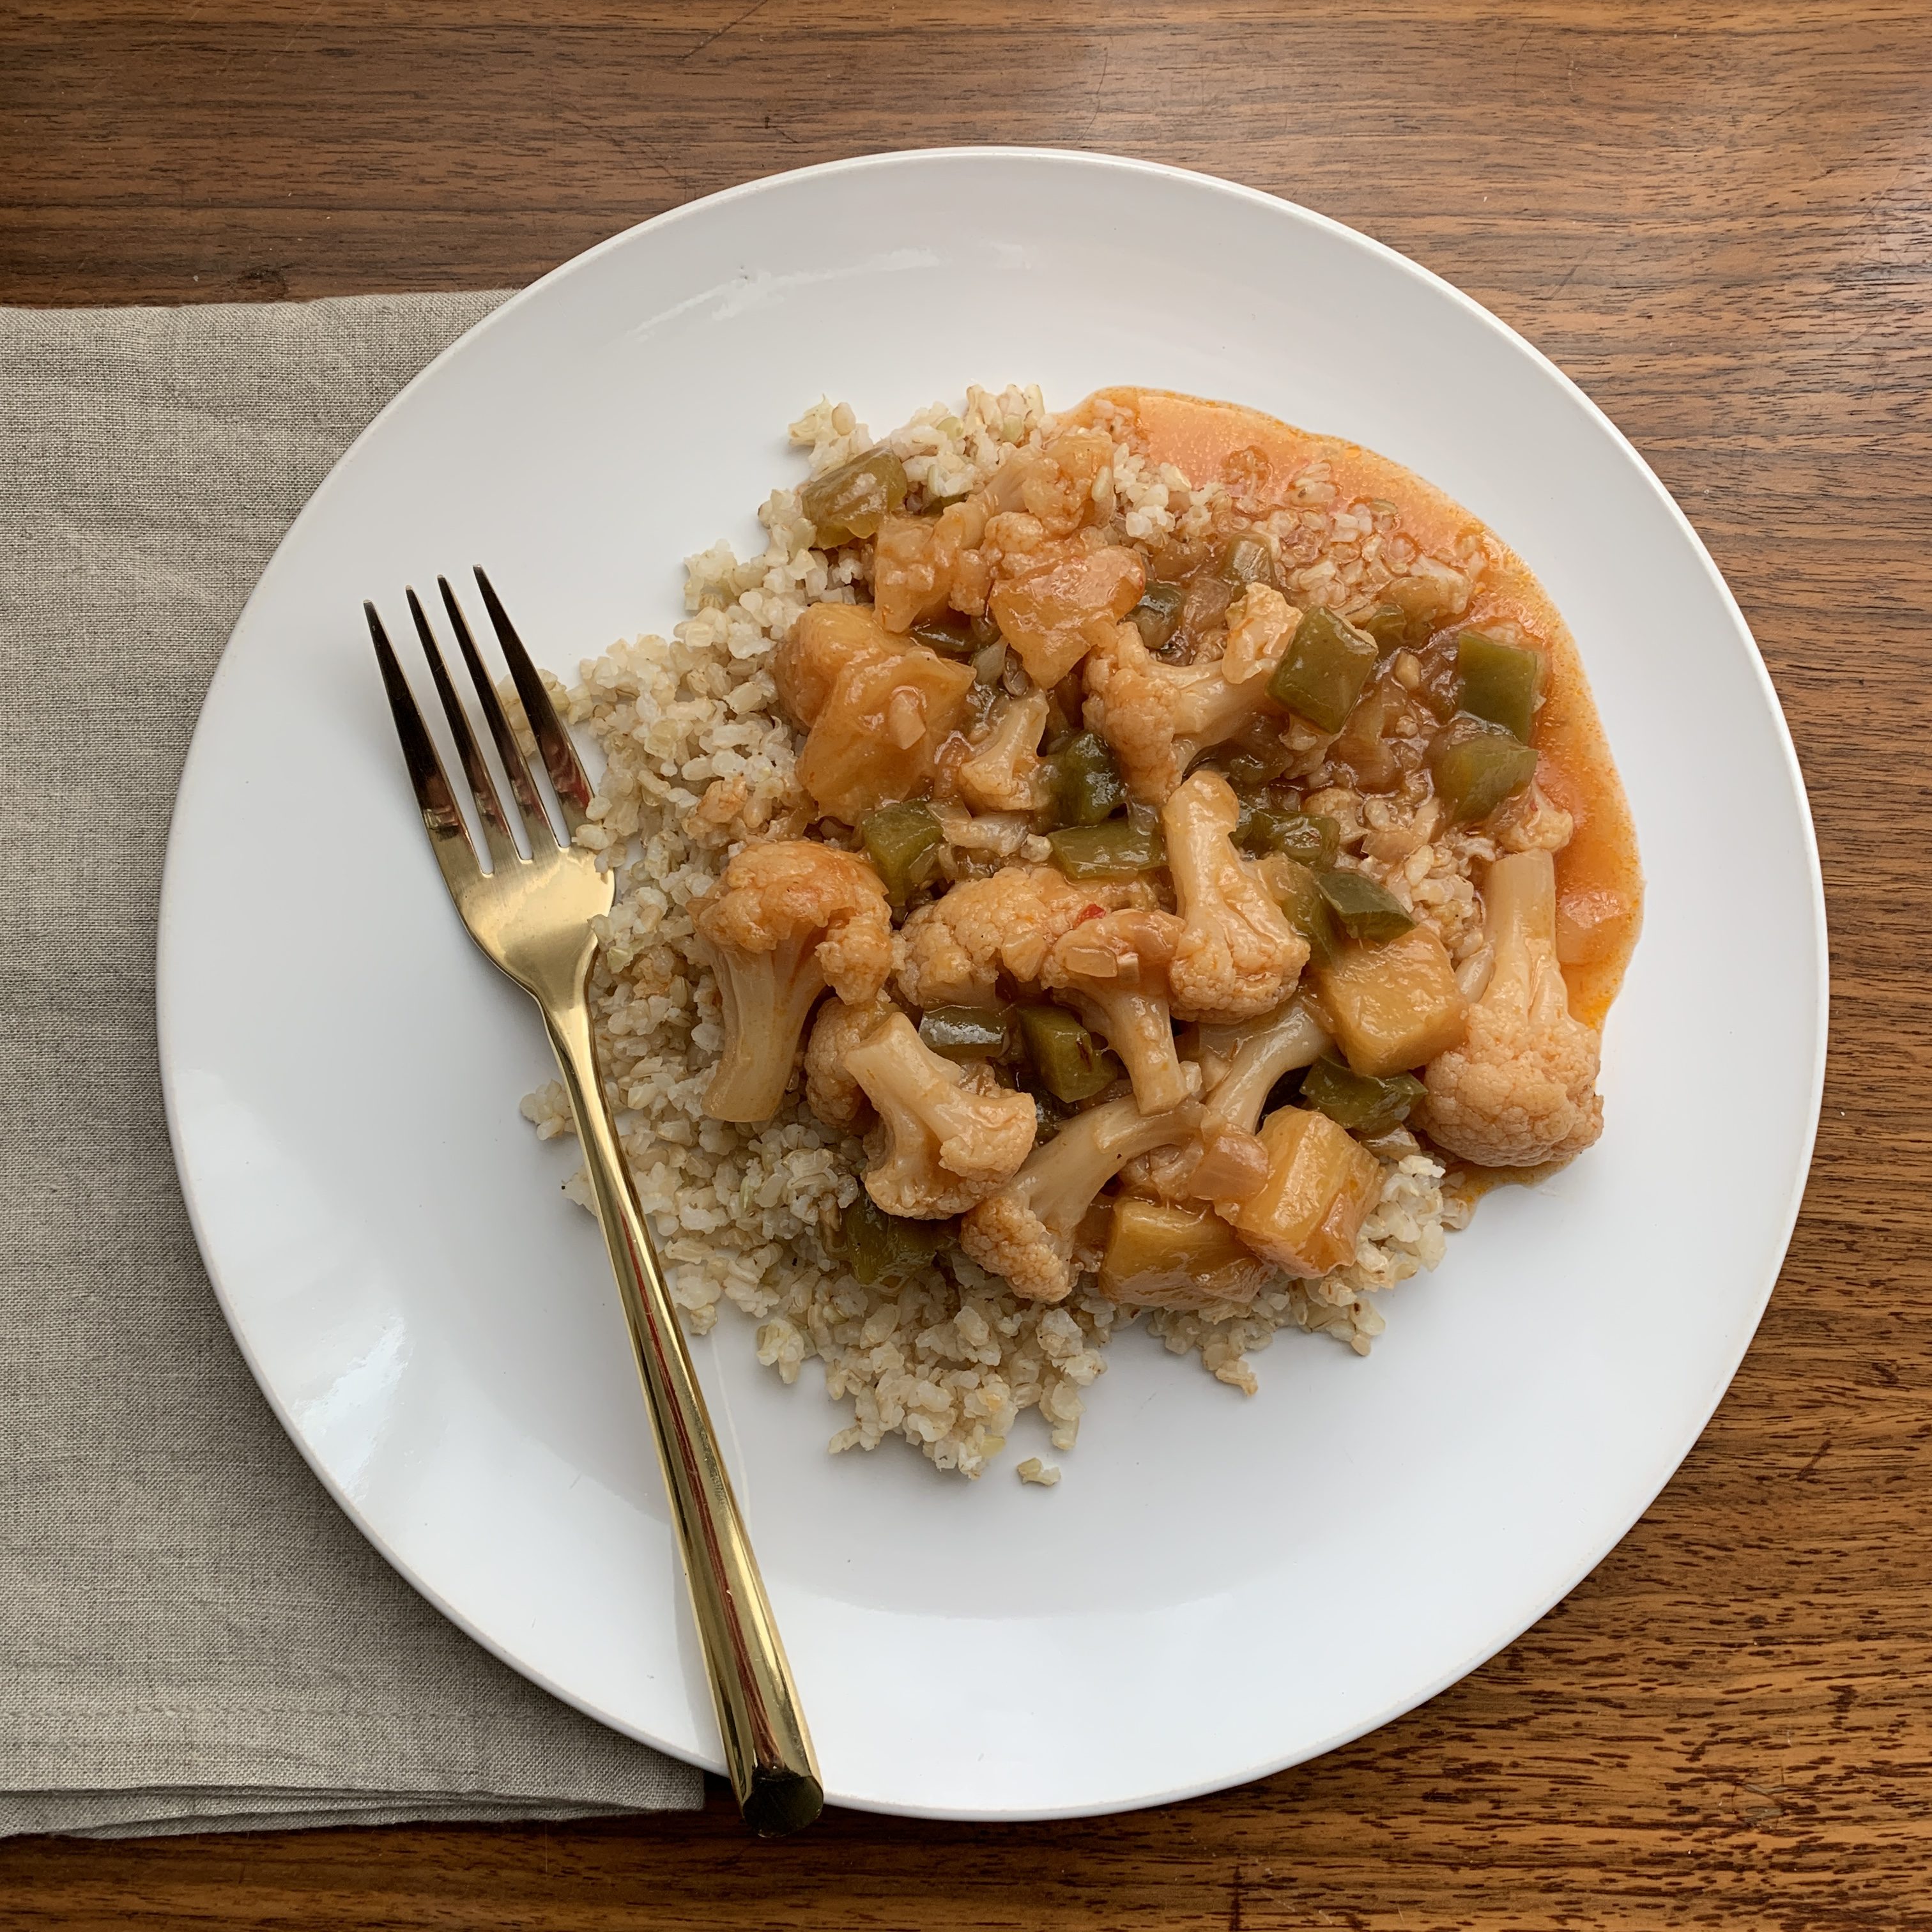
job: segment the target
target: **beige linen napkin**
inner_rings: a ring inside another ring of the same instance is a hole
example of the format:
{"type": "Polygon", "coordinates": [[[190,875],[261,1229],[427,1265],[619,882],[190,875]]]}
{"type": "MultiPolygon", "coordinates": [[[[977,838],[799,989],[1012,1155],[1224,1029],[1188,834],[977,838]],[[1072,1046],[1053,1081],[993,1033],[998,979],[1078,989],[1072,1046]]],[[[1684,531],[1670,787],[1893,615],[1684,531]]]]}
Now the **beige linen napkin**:
{"type": "Polygon", "coordinates": [[[270,1414],[230,1340],[200,1265],[171,1165],[156,1066],[152,985],[156,903],[172,794],[203,689],[244,598],[288,524],[356,432],[432,356],[502,296],[374,296],[294,306],[0,313],[0,1028],[7,1066],[0,1124],[0,1831],[125,1834],[399,1820],[538,1819],[696,1804],[697,1774],[563,1707],[473,1645],[391,1570],[320,1488],[270,1414]]]}

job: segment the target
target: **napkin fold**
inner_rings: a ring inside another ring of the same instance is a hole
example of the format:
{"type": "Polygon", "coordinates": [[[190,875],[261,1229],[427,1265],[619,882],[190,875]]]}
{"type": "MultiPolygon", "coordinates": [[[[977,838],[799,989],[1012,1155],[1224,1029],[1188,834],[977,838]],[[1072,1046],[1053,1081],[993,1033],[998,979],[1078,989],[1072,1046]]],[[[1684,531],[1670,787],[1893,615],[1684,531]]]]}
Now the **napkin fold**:
{"type": "Polygon", "coordinates": [[[172,1168],[158,1075],[152,963],[162,860],[178,775],[207,682],[245,598],[286,527],[355,434],[429,358],[503,298],[501,292],[160,310],[0,312],[0,1035],[7,1064],[0,1122],[0,1831],[116,1835],[419,1820],[533,1820],[696,1805],[698,1774],[563,1706],[476,1646],[393,1572],[322,1491],[276,1422],[231,1341],[202,1268],[172,1168]]]}

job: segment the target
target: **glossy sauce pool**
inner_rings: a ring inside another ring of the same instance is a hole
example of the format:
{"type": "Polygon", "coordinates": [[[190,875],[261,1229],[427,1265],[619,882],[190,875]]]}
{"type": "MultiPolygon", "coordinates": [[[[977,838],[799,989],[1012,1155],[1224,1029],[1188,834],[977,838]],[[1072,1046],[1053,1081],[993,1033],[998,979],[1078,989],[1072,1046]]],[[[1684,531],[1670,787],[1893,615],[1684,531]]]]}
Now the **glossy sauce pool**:
{"type": "Polygon", "coordinates": [[[1574,833],[1556,858],[1561,957],[1573,1012],[1599,1028],[1615,997],[1641,928],[1642,886],[1634,825],[1575,644],[1562,617],[1526,564],[1479,520],[1412,472],[1359,446],[1298,429],[1255,410],[1157,390],[1123,387],[1100,390],[1072,412],[1071,421],[1090,421],[1106,408],[1127,417],[1124,439],[1154,463],[1172,463],[1196,483],[1238,477],[1241,490],[1286,508],[1292,483],[1315,462],[1324,461],[1342,503],[1378,498],[1396,507],[1402,530],[1424,554],[1448,559],[1481,555],[1477,592],[1455,627],[1474,630],[1512,624],[1545,659],[1544,700],[1535,716],[1532,740],[1538,754],[1538,782],[1546,797],[1573,815],[1574,833]]]}

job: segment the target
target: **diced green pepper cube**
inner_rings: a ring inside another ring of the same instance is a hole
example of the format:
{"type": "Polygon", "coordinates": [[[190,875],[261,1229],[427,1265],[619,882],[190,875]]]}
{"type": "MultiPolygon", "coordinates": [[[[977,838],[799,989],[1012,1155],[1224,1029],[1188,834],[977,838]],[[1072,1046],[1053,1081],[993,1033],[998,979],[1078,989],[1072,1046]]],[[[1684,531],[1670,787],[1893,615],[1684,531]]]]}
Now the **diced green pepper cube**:
{"type": "Polygon", "coordinates": [[[1291,857],[1314,868],[1331,866],[1340,846],[1341,827],[1336,820],[1326,814],[1297,813],[1285,830],[1285,842],[1280,848],[1291,857]]]}
{"type": "Polygon", "coordinates": [[[1360,621],[1359,628],[1376,640],[1379,652],[1385,656],[1404,645],[1408,640],[1409,614],[1400,604],[1384,601],[1360,621]]]}
{"type": "Polygon", "coordinates": [[[1526,745],[1532,739],[1535,706],[1543,675],[1543,660],[1537,651],[1495,640],[1475,632],[1464,632],[1457,640],[1458,704],[1462,712],[1499,725],[1526,745]]]}
{"type": "Polygon", "coordinates": [[[1071,880],[1099,880],[1130,878],[1166,864],[1165,844],[1158,830],[1141,828],[1126,821],[1111,820],[1103,824],[1065,829],[1048,836],[1054,862],[1071,880]]]}
{"type": "Polygon", "coordinates": [[[1022,1038],[1028,1055],[1041,1082],[1056,1100],[1070,1103],[1093,1097],[1122,1076],[1121,1062],[1099,1042],[1074,1014],[1056,1005],[1039,1004],[1021,1006],[1018,1015],[1022,1038]]]}
{"type": "Polygon", "coordinates": [[[1385,943],[1412,929],[1416,922],[1411,914],[1388,890],[1364,872],[1328,869],[1316,875],[1316,886],[1351,938],[1374,944],[1385,943]]]}
{"type": "Polygon", "coordinates": [[[1275,554],[1266,540],[1252,532],[1242,532],[1231,538],[1223,548],[1213,569],[1214,576],[1228,585],[1240,586],[1258,581],[1279,588],[1275,554]]]}
{"type": "Polygon", "coordinates": [[[1466,714],[1456,716],[1434,740],[1430,754],[1430,767],[1436,788],[1457,823],[1470,824],[1486,818],[1508,798],[1525,789],[1536,775],[1537,752],[1503,727],[1466,714]]]}
{"type": "Polygon", "coordinates": [[[887,805],[865,815],[858,828],[862,843],[890,898],[895,904],[903,904],[910,892],[933,874],[944,842],[944,827],[929,805],[914,801],[887,805]]]}
{"type": "Polygon", "coordinates": [[[973,631],[966,618],[949,613],[940,617],[923,620],[912,625],[910,637],[943,655],[956,657],[969,655],[981,647],[976,643],[973,631]]]}
{"type": "Polygon", "coordinates": [[[822,548],[834,547],[855,538],[875,536],[886,516],[902,507],[908,492],[908,479],[902,460],[889,448],[881,446],[802,485],[799,494],[800,510],[814,526],[817,542],[822,548]]]}
{"type": "Polygon", "coordinates": [[[955,1061],[1010,1057],[1013,1049],[1014,1014],[1010,1006],[984,1007],[956,1005],[937,1007],[926,1011],[917,1029],[922,1042],[932,1051],[955,1061]]]}
{"type": "Polygon", "coordinates": [[[1287,651],[1268,683],[1269,696],[1327,732],[1340,732],[1380,658],[1376,641],[1330,610],[1318,606],[1303,616],[1287,651]]]}
{"type": "Polygon", "coordinates": [[[1129,620],[1136,625],[1144,646],[1150,651],[1157,650],[1168,642],[1180,625],[1186,598],[1186,587],[1184,584],[1156,581],[1148,584],[1139,602],[1129,612],[1129,620]]]}
{"type": "Polygon", "coordinates": [[[1094,826],[1102,824],[1126,802],[1126,789],[1111,749],[1100,734],[1083,730],[1072,736],[1052,755],[1052,795],[1062,824],[1073,826],[1094,826]]]}
{"type": "Polygon", "coordinates": [[[1319,889],[1316,873],[1306,865],[1292,861],[1276,862],[1269,874],[1276,900],[1288,922],[1309,944],[1311,963],[1318,966],[1330,964],[1338,956],[1344,938],[1340,924],[1331,905],[1319,889]]]}
{"type": "Polygon", "coordinates": [[[1252,856],[1280,852],[1307,866],[1325,866],[1331,864],[1339,848],[1340,827],[1334,819],[1272,804],[1264,800],[1241,796],[1233,840],[1238,848],[1252,856]]]}
{"type": "Polygon", "coordinates": [[[1423,1082],[1406,1072],[1380,1078],[1357,1074],[1336,1058],[1325,1054],[1310,1067],[1304,1076],[1300,1092],[1303,1103],[1327,1114],[1342,1127],[1360,1134],[1382,1133],[1403,1120],[1425,1090],[1423,1082]]]}
{"type": "Polygon", "coordinates": [[[1221,748],[1214,760],[1237,791],[1260,791],[1280,778],[1293,762],[1296,754],[1279,730],[1279,720],[1269,720],[1262,730],[1248,731],[1241,740],[1221,748]]]}
{"type": "Polygon", "coordinates": [[[948,1224],[944,1222],[917,1220],[886,1214],[862,1188],[851,1204],[843,1210],[837,1234],[828,1244],[836,1258],[842,1262],[856,1280],[868,1285],[902,1276],[933,1260],[945,1240],[948,1224]]]}

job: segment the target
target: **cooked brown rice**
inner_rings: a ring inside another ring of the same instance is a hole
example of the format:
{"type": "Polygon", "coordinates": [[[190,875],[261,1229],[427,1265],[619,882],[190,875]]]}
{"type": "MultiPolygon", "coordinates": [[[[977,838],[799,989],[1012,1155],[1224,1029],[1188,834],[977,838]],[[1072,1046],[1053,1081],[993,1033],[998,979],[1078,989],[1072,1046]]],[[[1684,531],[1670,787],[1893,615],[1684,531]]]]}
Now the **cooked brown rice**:
{"type": "MultiPolygon", "coordinates": [[[[600,746],[607,764],[582,838],[617,869],[617,893],[592,986],[596,1025],[626,1150],[676,1300],[694,1332],[708,1332],[726,1300],[753,1322],[757,1357],[790,1384],[814,1358],[848,1419],[830,1439],[835,1452],[902,1436],[940,1468],[976,1477],[1009,1444],[1024,1411],[1036,1408],[1053,1449],[1070,1449],[1112,1334],[1136,1313],[1080,1291],[1057,1306],[1026,1301],[956,1252],[900,1286],[860,1284],[829,1256],[823,1236],[856,1192],[866,1157],[857,1142],[824,1127],[806,1110],[796,1083],[776,1118],[754,1126],[708,1119],[701,1102],[722,1041],[717,988],[696,954],[691,909],[746,839],[802,830],[812,809],[794,782],[794,732],[780,708],[768,663],[773,648],[809,603],[854,600],[863,558],[812,550],[794,488],[774,489],[758,514],[769,536],[763,554],[740,560],[724,542],[687,560],[686,616],[669,637],[640,636],[584,663],[566,714],[600,746]]],[[[1148,1312],[1147,1325],[1174,1354],[1195,1354],[1216,1379],[1251,1394],[1258,1384],[1250,1358],[1286,1326],[1328,1336],[1364,1355],[1385,1324],[1375,1298],[1442,1257],[1444,1232],[1467,1220],[1468,1207],[1444,1195],[1442,1165],[1412,1141],[1385,1160],[1382,1197],[1364,1226],[1354,1264],[1318,1282],[1277,1277],[1247,1306],[1148,1312]]],[[[1343,826],[1343,856],[1384,884],[1464,962],[1482,943],[1472,869],[1497,847],[1467,832],[1438,836],[1433,815],[1330,784],[1308,802],[1343,826]]],[[[1036,388],[970,391],[964,408],[929,407],[887,438],[915,489],[950,497],[983,481],[1018,446],[1038,443],[1054,424],[1036,388]]],[[[1292,555],[1297,588],[1309,591],[1339,573],[1454,574],[1462,560],[1420,556],[1373,504],[1338,502],[1317,464],[1298,481],[1292,555]]],[[[1197,487],[1170,464],[1154,471],[1123,443],[1097,485],[1130,538],[1207,530],[1220,484],[1197,487]]],[[[790,428],[818,476],[871,446],[848,406],[820,401],[790,428]]],[[[544,1138],[571,1130],[566,1098],[555,1082],[527,1097],[523,1110],[544,1138]]],[[[1016,1466],[1022,1481],[1051,1486],[1059,1469],[1030,1455],[1016,1466]]],[[[590,1205],[580,1171],[566,1191],[590,1205]]]]}

